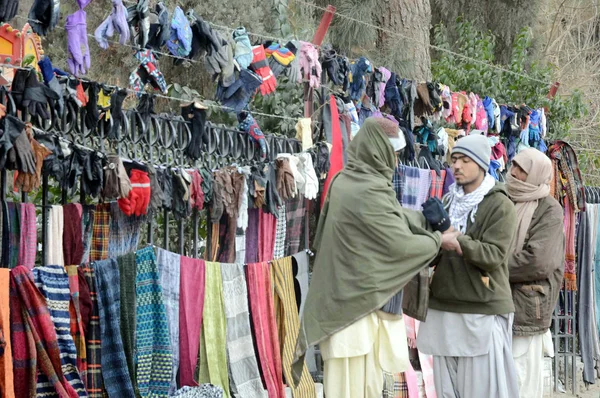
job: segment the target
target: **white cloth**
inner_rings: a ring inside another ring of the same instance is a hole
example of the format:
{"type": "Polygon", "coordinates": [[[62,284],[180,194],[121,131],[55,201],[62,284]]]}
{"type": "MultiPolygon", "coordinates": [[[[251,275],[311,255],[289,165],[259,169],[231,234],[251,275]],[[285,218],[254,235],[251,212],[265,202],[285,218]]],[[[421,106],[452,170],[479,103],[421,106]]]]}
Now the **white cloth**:
{"type": "Polygon", "coordinates": [[[377,311],[366,316],[331,336],[320,344],[321,354],[324,361],[324,382],[325,396],[330,397],[357,398],[380,398],[383,390],[383,371],[390,373],[399,373],[405,371],[410,364],[407,344],[397,342],[406,342],[406,331],[403,318],[397,315],[387,314],[377,311]]]}
{"type": "Polygon", "coordinates": [[[498,104],[495,99],[492,99],[493,111],[495,121],[495,125],[494,127],[496,131],[497,134],[499,134],[501,130],[500,128],[501,116],[500,106],[498,104]]]}
{"type": "Polygon", "coordinates": [[[63,207],[58,205],[52,205],[49,211],[48,224],[48,231],[46,253],[46,265],[64,265],[63,244],[64,219],[63,214],[63,207]]]}
{"type": "Polygon", "coordinates": [[[448,151],[449,145],[449,138],[448,134],[442,126],[437,132],[438,139],[437,144],[438,142],[438,148],[442,148],[442,156],[445,157],[448,151]]]}
{"type": "Polygon", "coordinates": [[[237,222],[237,227],[245,231],[248,226],[248,198],[249,190],[247,182],[248,177],[251,173],[249,165],[244,167],[238,168],[239,172],[244,175],[245,179],[243,186],[243,193],[240,200],[238,217],[237,222]]]}
{"type": "Polygon", "coordinates": [[[544,346],[543,342],[544,334],[532,336],[514,336],[512,350],[515,366],[520,398],[542,398],[543,394],[543,381],[544,377],[543,372],[544,346]]]}
{"type": "Polygon", "coordinates": [[[465,194],[463,188],[455,183],[450,186],[449,191],[446,198],[451,225],[457,230],[461,231],[464,234],[466,230],[469,218],[474,222],[478,206],[484,198],[494,186],[496,182],[492,175],[487,174],[479,187],[469,194],[465,194]]]}
{"type": "Polygon", "coordinates": [[[319,181],[314,168],[312,158],[310,154],[306,153],[301,153],[297,155],[299,160],[298,168],[299,172],[303,175],[304,179],[304,185],[298,187],[300,193],[302,193],[306,199],[311,200],[315,199],[319,191],[319,181]]]}
{"type": "Polygon", "coordinates": [[[311,118],[300,118],[295,126],[296,130],[296,138],[302,142],[302,149],[306,150],[313,146],[312,134],[311,123],[311,118]]]}

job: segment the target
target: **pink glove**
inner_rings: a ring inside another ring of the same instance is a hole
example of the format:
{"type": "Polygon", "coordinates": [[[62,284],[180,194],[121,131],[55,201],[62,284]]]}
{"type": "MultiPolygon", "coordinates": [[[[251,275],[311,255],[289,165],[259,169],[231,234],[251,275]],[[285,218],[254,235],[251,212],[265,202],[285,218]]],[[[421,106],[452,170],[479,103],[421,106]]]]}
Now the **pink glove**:
{"type": "Polygon", "coordinates": [[[302,42],[299,57],[300,74],[298,78],[298,82],[304,81],[309,82],[310,87],[315,88],[320,87],[321,74],[322,70],[321,65],[318,59],[319,57],[318,51],[316,47],[310,43],[302,42]]]}

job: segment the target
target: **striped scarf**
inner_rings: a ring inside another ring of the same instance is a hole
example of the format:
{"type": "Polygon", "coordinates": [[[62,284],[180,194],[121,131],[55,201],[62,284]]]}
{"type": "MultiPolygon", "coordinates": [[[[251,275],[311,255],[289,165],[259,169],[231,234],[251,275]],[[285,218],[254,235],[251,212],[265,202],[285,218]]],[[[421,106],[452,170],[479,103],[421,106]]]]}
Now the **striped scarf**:
{"type": "Polygon", "coordinates": [[[110,204],[98,204],[94,213],[93,219],[92,236],[89,259],[91,261],[96,261],[108,259],[108,254],[110,214],[110,204]]]}
{"type": "Polygon", "coordinates": [[[83,205],[82,224],[82,228],[83,234],[82,238],[83,242],[83,254],[81,264],[85,264],[89,261],[91,245],[92,241],[92,236],[96,206],[92,205],[83,205]]]}
{"type": "Polygon", "coordinates": [[[267,393],[263,386],[254,349],[254,343],[249,320],[248,295],[243,265],[239,264],[222,264],[221,269],[223,288],[223,296],[226,322],[227,350],[232,379],[231,383],[233,396],[250,397],[268,397],[267,393]]]}
{"type": "Polygon", "coordinates": [[[136,265],[137,269],[136,284],[137,305],[136,320],[136,348],[137,382],[140,395],[146,397],[167,396],[170,386],[172,374],[172,357],[167,319],[154,251],[150,246],[136,252],[136,265]]]}
{"type": "Polygon", "coordinates": [[[304,230],[304,224],[306,212],[306,201],[302,194],[298,194],[296,198],[288,200],[285,206],[286,210],[286,215],[287,225],[286,236],[285,255],[287,256],[292,255],[298,252],[303,237],[302,234],[304,230]]]}
{"type": "Polygon", "coordinates": [[[146,220],[146,216],[138,217],[133,216],[129,217],[123,213],[116,202],[112,202],[110,209],[110,217],[111,217],[109,233],[109,240],[108,249],[111,257],[116,257],[137,250],[140,235],[141,226],[146,220]]]}
{"type": "Polygon", "coordinates": [[[117,258],[117,262],[119,266],[120,284],[120,327],[123,344],[129,372],[134,389],[137,393],[136,373],[135,364],[135,349],[136,345],[135,341],[136,321],[136,279],[137,275],[136,262],[136,254],[133,252],[117,258]]]}
{"type": "Polygon", "coordinates": [[[223,387],[226,397],[230,397],[226,345],[226,324],[223,300],[223,286],[219,263],[206,262],[206,281],[203,320],[200,348],[200,360],[198,381],[201,383],[209,383],[223,387]]]}
{"type": "Polygon", "coordinates": [[[37,248],[37,237],[36,214],[35,204],[31,203],[21,203],[20,212],[20,239],[18,265],[23,265],[30,269],[34,268],[37,248]]]}
{"type": "Polygon", "coordinates": [[[80,291],[78,266],[74,265],[64,266],[68,276],[71,300],[69,308],[70,316],[70,332],[74,342],[77,353],[77,367],[80,373],[84,386],[87,382],[87,357],[85,339],[80,304],[80,291]]]}
{"type": "Polygon", "coordinates": [[[106,391],[110,397],[131,397],[135,396],[131,379],[129,375],[120,329],[120,286],[118,265],[115,259],[109,259],[96,262],[92,264],[95,274],[102,344],[101,349],[102,375],[106,391]]]}
{"type": "Polygon", "coordinates": [[[11,325],[10,312],[10,270],[6,269],[0,269],[0,330],[3,336],[5,344],[4,353],[0,358],[0,394],[5,398],[15,398],[12,352],[11,337],[11,327],[15,330],[13,325],[11,325]]]}
{"type": "Polygon", "coordinates": [[[273,258],[281,258],[285,256],[286,229],[286,207],[284,203],[279,209],[279,215],[276,222],[276,227],[275,244],[273,258]]]}
{"type": "Polygon", "coordinates": [[[3,265],[12,269],[18,265],[20,245],[20,238],[21,234],[20,229],[20,208],[19,204],[12,202],[6,202],[6,211],[3,220],[4,225],[3,228],[3,265]]]}
{"type": "Polygon", "coordinates": [[[48,389],[50,396],[56,394],[60,397],[77,398],[78,394],[64,377],[61,365],[61,356],[55,328],[53,323],[44,297],[35,286],[31,272],[25,266],[19,266],[11,270],[10,285],[11,342],[12,346],[15,398],[28,398],[36,396],[36,386],[37,374],[42,375],[51,383],[52,388],[48,389]]]}
{"type": "Polygon", "coordinates": [[[96,284],[95,271],[91,264],[87,264],[83,266],[83,272],[89,291],[89,295],[91,303],[91,311],[89,315],[89,322],[85,336],[86,340],[86,349],[88,369],[86,386],[90,398],[104,398],[104,389],[101,368],[101,331],[99,317],[99,311],[96,284]]]}
{"type": "MultiPolygon", "coordinates": [[[[60,351],[63,374],[68,382],[73,387],[80,397],[88,397],[87,393],[77,367],[77,351],[71,334],[70,315],[69,311],[70,295],[69,278],[63,266],[57,265],[51,265],[32,269],[35,283],[39,290],[46,299],[51,318],[54,324],[57,336],[58,346],[60,351]]],[[[38,396],[44,396],[54,390],[53,384],[44,376],[40,375],[38,378],[37,389],[38,396]]]]}

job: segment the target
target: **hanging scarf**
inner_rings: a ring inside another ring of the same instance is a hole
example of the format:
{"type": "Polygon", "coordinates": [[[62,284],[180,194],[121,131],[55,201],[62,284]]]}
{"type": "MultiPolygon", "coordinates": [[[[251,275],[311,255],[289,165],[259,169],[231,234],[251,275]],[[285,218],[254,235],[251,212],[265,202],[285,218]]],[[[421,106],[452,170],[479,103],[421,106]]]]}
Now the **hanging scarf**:
{"type": "Polygon", "coordinates": [[[552,163],[546,155],[535,149],[527,149],[518,153],[512,161],[528,174],[525,182],[517,179],[509,172],[506,177],[506,184],[509,197],[515,202],[518,224],[516,238],[515,253],[522,250],[533,215],[539,204],[539,200],[548,196],[550,192],[549,184],[552,173],[552,163]]]}
{"type": "Polygon", "coordinates": [[[83,256],[83,242],[82,221],[83,207],[79,204],[68,204],[63,207],[64,224],[63,241],[63,252],[64,260],[66,265],[79,265],[83,256]]]}
{"type": "Polygon", "coordinates": [[[11,332],[13,355],[15,397],[20,398],[29,398],[35,396],[57,396],[61,398],[78,398],[78,394],[63,374],[61,363],[60,345],[57,339],[56,329],[51,317],[44,297],[36,287],[31,273],[25,266],[19,266],[11,270],[10,290],[11,320],[11,332]],[[38,375],[48,380],[43,391],[36,390],[36,380],[38,375]]]}
{"type": "Polygon", "coordinates": [[[252,320],[256,341],[256,345],[262,371],[263,378],[268,392],[269,397],[280,398],[285,398],[285,393],[282,381],[282,371],[279,338],[275,316],[270,273],[268,263],[264,262],[263,263],[247,264],[248,291],[252,320]]]}
{"type": "Polygon", "coordinates": [[[20,208],[20,238],[18,264],[23,265],[30,269],[34,268],[37,248],[37,237],[36,214],[35,205],[32,203],[21,203],[20,208]]]}
{"type": "Polygon", "coordinates": [[[284,203],[279,209],[279,215],[276,222],[276,230],[274,251],[273,258],[277,259],[284,257],[285,253],[286,231],[286,206],[284,203]]]}
{"type": "Polygon", "coordinates": [[[3,249],[7,255],[3,260],[6,266],[12,269],[18,265],[20,246],[21,229],[20,214],[20,206],[18,203],[10,202],[6,202],[7,210],[6,216],[4,218],[5,227],[4,232],[4,240],[3,244],[8,245],[6,249],[3,249]]]}
{"type": "Polygon", "coordinates": [[[258,261],[259,253],[259,214],[262,210],[253,208],[248,210],[248,227],[246,231],[246,248],[245,263],[254,263],[258,261]]]}
{"type": "Polygon", "coordinates": [[[576,264],[576,233],[577,217],[573,206],[568,195],[564,197],[564,203],[565,215],[564,219],[565,231],[565,276],[565,289],[568,291],[577,291],[576,264]]]}
{"type": "Polygon", "coordinates": [[[449,192],[445,198],[446,204],[446,208],[448,208],[452,226],[464,234],[470,217],[471,222],[474,222],[478,206],[486,195],[495,185],[495,179],[490,175],[486,174],[485,178],[479,187],[469,194],[465,194],[462,186],[458,186],[456,183],[451,186],[449,192]]]}
{"type": "Polygon", "coordinates": [[[173,362],[171,383],[168,395],[172,395],[177,389],[177,376],[179,368],[180,357],[179,336],[179,329],[180,319],[179,315],[180,307],[180,271],[181,255],[161,249],[157,249],[157,261],[160,280],[169,328],[172,357],[173,362]]]}
{"type": "Polygon", "coordinates": [[[248,296],[244,266],[240,264],[228,264],[220,263],[223,287],[223,297],[226,322],[226,344],[231,374],[232,395],[253,398],[258,398],[266,396],[266,392],[263,386],[254,349],[254,343],[249,319],[248,296]]]}
{"type": "Polygon", "coordinates": [[[137,309],[136,316],[136,348],[137,382],[141,397],[152,397],[167,396],[170,387],[172,374],[172,356],[170,346],[169,332],[166,313],[159,281],[158,269],[154,252],[151,246],[140,250],[136,254],[137,273],[136,280],[137,309]]]}
{"type": "Polygon", "coordinates": [[[70,295],[71,299],[69,307],[70,319],[70,332],[74,342],[77,353],[77,368],[80,372],[81,378],[85,386],[87,382],[87,357],[85,339],[80,304],[80,291],[78,266],[74,265],[69,265],[64,267],[68,275],[70,295]]]}
{"type": "MultiPolygon", "coordinates": [[[[84,330],[86,341],[86,350],[88,367],[86,387],[90,398],[103,398],[105,394],[104,390],[101,363],[101,348],[102,344],[99,317],[98,296],[97,296],[95,272],[94,268],[89,263],[83,266],[83,273],[89,293],[89,311],[89,323],[86,328],[84,319],[84,330]]],[[[82,312],[82,318],[85,318],[85,312],[82,312]]],[[[82,304],[84,303],[82,294],[82,304]]],[[[82,309],[87,307],[82,305],[82,309]]]]}
{"type": "Polygon", "coordinates": [[[46,255],[46,264],[55,265],[64,265],[63,242],[64,221],[63,212],[63,206],[54,205],[50,207],[48,222],[48,227],[46,255]]]}
{"type": "Polygon", "coordinates": [[[116,259],[100,260],[92,264],[95,274],[102,344],[101,349],[102,373],[105,388],[109,397],[131,397],[135,395],[126,360],[119,322],[120,312],[120,278],[118,265],[116,259]]]}
{"type": "Polygon", "coordinates": [[[204,309],[205,293],[205,261],[182,256],[180,258],[180,290],[179,313],[180,377],[180,386],[196,386],[197,384],[194,379],[194,374],[198,360],[198,356],[202,322],[204,309]]]}
{"type": "Polygon", "coordinates": [[[136,346],[135,338],[136,328],[136,279],[137,275],[136,264],[136,256],[134,251],[125,255],[117,257],[117,262],[119,267],[120,293],[120,328],[124,351],[129,373],[136,396],[138,395],[138,386],[136,382],[135,350],[136,346]]]}
{"type": "Polygon", "coordinates": [[[274,215],[261,210],[259,210],[259,222],[258,241],[259,247],[258,256],[258,260],[262,262],[265,261],[269,261],[273,259],[276,231],[277,220],[274,215]]]}
{"type": "Polygon", "coordinates": [[[13,367],[11,339],[11,327],[16,325],[11,325],[10,308],[10,270],[6,269],[0,269],[0,336],[5,344],[4,349],[4,353],[0,357],[0,390],[5,398],[15,398],[13,367]]]}
{"type": "Polygon", "coordinates": [[[123,255],[136,250],[138,246],[141,227],[146,221],[146,216],[137,217],[135,216],[128,216],[123,213],[119,207],[117,202],[110,203],[110,224],[108,249],[111,257],[123,255]]]}
{"type": "Polygon", "coordinates": [[[93,205],[83,205],[82,222],[82,228],[83,234],[82,238],[83,244],[83,253],[82,257],[81,264],[87,264],[89,260],[90,255],[90,251],[92,240],[92,233],[94,224],[95,206],[93,205]]]}
{"type": "Polygon", "coordinates": [[[110,232],[110,204],[106,203],[107,204],[97,204],[93,220],[92,239],[90,251],[90,261],[104,260],[108,258],[109,234],[110,232]]]}
{"type": "Polygon", "coordinates": [[[226,322],[224,310],[223,295],[223,286],[219,263],[206,262],[206,285],[203,317],[202,332],[200,342],[200,360],[198,381],[201,383],[209,383],[223,387],[226,397],[230,397],[226,345],[226,322]]]}

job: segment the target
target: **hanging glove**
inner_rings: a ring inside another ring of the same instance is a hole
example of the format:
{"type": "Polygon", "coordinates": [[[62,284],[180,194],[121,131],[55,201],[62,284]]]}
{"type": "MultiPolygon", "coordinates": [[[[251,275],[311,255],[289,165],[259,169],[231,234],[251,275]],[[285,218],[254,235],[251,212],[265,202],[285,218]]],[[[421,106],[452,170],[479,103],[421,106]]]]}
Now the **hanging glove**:
{"type": "Polygon", "coordinates": [[[314,168],[312,158],[309,153],[301,153],[297,155],[299,159],[298,170],[299,168],[299,173],[303,175],[304,179],[304,186],[298,186],[299,192],[303,194],[306,199],[311,200],[316,199],[319,191],[319,181],[314,168]]]}
{"type": "Polygon", "coordinates": [[[204,168],[199,170],[200,174],[202,178],[202,190],[204,194],[205,204],[209,203],[211,201],[213,194],[213,176],[210,171],[204,168]]]}
{"type": "Polygon", "coordinates": [[[238,64],[241,69],[245,69],[249,67],[253,60],[253,56],[252,47],[248,36],[244,27],[239,27],[233,31],[232,35],[235,42],[235,47],[234,56],[235,60],[238,64]]]}
{"type": "Polygon", "coordinates": [[[4,167],[8,159],[8,153],[13,147],[15,140],[19,137],[22,132],[25,124],[18,119],[8,114],[3,120],[4,128],[2,129],[3,133],[0,137],[0,169],[6,168],[4,167]]]}
{"type": "Polygon", "coordinates": [[[288,161],[289,169],[292,173],[294,182],[293,189],[293,193],[292,197],[296,197],[296,194],[300,191],[300,187],[304,187],[305,183],[304,174],[300,173],[299,166],[299,162],[300,162],[299,158],[290,154],[283,153],[278,155],[278,159],[287,159],[288,161]]]}
{"type": "Polygon", "coordinates": [[[14,141],[11,149],[8,154],[7,169],[14,170],[30,174],[34,174],[36,169],[35,158],[32,147],[24,128],[14,141]]]}
{"type": "Polygon", "coordinates": [[[159,90],[163,93],[167,93],[167,85],[164,76],[157,66],[157,61],[151,50],[145,49],[137,52],[135,56],[141,64],[137,70],[133,72],[130,78],[130,84],[134,90],[138,92],[138,97],[141,96],[144,86],[149,82],[155,90],[159,90]]]}
{"type": "Polygon", "coordinates": [[[191,176],[185,171],[180,169],[172,174],[173,184],[173,212],[176,219],[180,220],[189,217],[191,213],[190,196],[190,192],[191,176]]]}
{"type": "Polygon", "coordinates": [[[124,89],[120,89],[113,94],[111,98],[111,116],[113,119],[113,123],[108,133],[106,138],[110,140],[117,140],[120,138],[120,134],[122,121],[124,117],[122,106],[124,101],[128,94],[128,92],[124,89]]]}
{"type": "Polygon", "coordinates": [[[149,173],[136,169],[131,169],[130,178],[132,188],[129,194],[128,198],[122,198],[118,200],[118,204],[123,213],[129,216],[135,215],[136,216],[146,215],[151,195],[149,173]]]}
{"type": "Polygon", "coordinates": [[[112,13],[99,25],[94,34],[96,40],[101,48],[106,50],[109,46],[107,39],[108,38],[112,37],[115,32],[120,35],[119,42],[122,46],[129,40],[130,32],[128,22],[127,9],[123,4],[122,0],[112,0],[112,13]]]}
{"type": "Polygon", "coordinates": [[[16,15],[18,11],[19,5],[19,0],[2,0],[0,3],[0,21],[9,21],[13,19],[16,15]]]}
{"type": "Polygon", "coordinates": [[[64,86],[64,92],[65,90],[67,100],[71,102],[78,108],[83,107],[87,105],[88,99],[83,88],[83,84],[79,79],[75,78],[68,78],[62,86],[64,86]]]}
{"type": "Polygon", "coordinates": [[[437,198],[429,198],[426,202],[422,204],[423,211],[422,212],[425,218],[430,225],[434,231],[444,232],[448,230],[451,226],[450,218],[444,207],[442,202],[437,198]]]}
{"type": "Polygon", "coordinates": [[[279,195],[284,201],[295,197],[297,191],[294,176],[289,163],[289,158],[279,158],[275,161],[277,169],[277,177],[276,181],[277,189],[279,195]]]}
{"type": "Polygon", "coordinates": [[[174,12],[171,23],[171,31],[169,40],[167,42],[167,47],[174,56],[184,57],[188,56],[191,51],[192,40],[193,36],[190,24],[183,11],[178,5],[174,12]]]}
{"type": "Polygon", "coordinates": [[[168,10],[162,1],[155,5],[155,11],[151,14],[151,18],[155,17],[156,22],[150,24],[149,40],[148,41],[147,47],[155,50],[159,50],[165,45],[169,38],[170,34],[170,19],[168,10]]]}
{"type": "Polygon", "coordinates": [[[203,180],[198,170],[194,170],[189,173],[192,179],[192,182],[190,188],[190,203],[191,207],[198,210],[204,209],[205,197],[202,187],[203,180]]]}
{"type": "Polygon", "coordinates": [[[356,101],[360,100],[366,88],[365,74],[372,72],[372,66],[369,60],[364,57],[362,57],[352,66],[351,71],[352,74],[350,87],[351,91],[351,99],[356,101]]]}
{"type": "Polygon", "coordinates": [[[100,88],[97,82],[89,82],[88,89],[88,101],[86,105],[85,122],[86,128],[90,130],[93,133],[95,133],[98,123],[100,117],[98,107],[98,96],[100,88]]]}
{"type": "Polygon", "coordinates": [[[107,162],[104,168],[104,185],[102,193],[104,199],[108,201],[123,198],[128,198],[132,187],[131,182],[120,157],[116,155],[109,155],[107,158],[107,162]]]}
{"type": "Polygon", "coordinates": [[[299,58],[300,74],[298,77],[298,82],[308,82],[311,88],[320,88],[320,82],[322,69],[318,59],[318,51],[315,46],[310,43],[302,42],[299,58]]]}
{"type": "Polygon", "coordinates": [[[239,77],[233,84],[226,88],[219,84],[217,92],[217,97],[223,106],[227,107],[239,112],[246,108],[252,97],[256,92],[262,83],[262,79],[256,74],[248,69],[244,69],[239,72],[239,77]]]}
{"type": "Polygon", "coordinates": [[[268,59],[269,65],[273,73],[276,78],[288,68],[295,58],[296,49],[290,41],[285,47],[281,47],[276,43],[272,44],[264,50],[268,59]]]}
{"type": "Polygon", "coordinates": [[[93,197],[98,197],[103,186],[104,176],[104,164],[105,158],[102,153],[88,150],[84,159],[81,182],[82,184],[82,190],[84,194],[93,197]]]}
{"type": "Polygon", "coordinates": [[[191,138],[189,143],[185,150],[187,156],[194,161],[199,159],[202,153],[203,145],[207,139],[205,132],[206,112],[206,107],[198,103],[193,103],[182,108],[182,115],[185,121],[189,122],[191,125],[191,138]]]}
{"type": "Polygon", "coordinates": [[[263,133],[255,120],[250,113],[246,112],[240,112],[237,117],[239,123],[237,129],[249,134],[253,142],[260,148],[261,152],[261,158],[262,160],[266,159],[267,153],[267,147],[265,138],[263,133]]]}
{"type": "Polygon", "coordinates": [[[80,9],[66,18],[65,30],[67,31],[68,41],[68,48],[69,56],[67,60],[67,63],[72,74],[76,75],[85,74],[90,67],[90,55],[87,35],[86,12],[80,9]]]}
{"type": "Polygon", "coordinates": [[[252,70],[262,78],[262,83],[260,87],[261,92],[263,96],[271,93],[275,91],[277,85],[277,81],[268,65],[268,61],[266,60],[266,56],[263,45],[259,45],[252,48],[253,58],[250,68],[252,70]]]}
{"type": "Polygon", "coordinates": [[[53,31],[57,24],[59,18],[60,4],[60,0],[35,0],[32,7],[29,12],[28,17],[28,21],[33,31],[40,36],[44,36],[53,31]]]}
{"type": "Polygon", "coordinates": [[[42,145],[33,138],[33,134],[31,124],[27,122],[25,129],[34,154],[35,162],[35,172],[33,173],[19,172],[16,178],[15,184],[15,188],[27,193],[39,188],[41,180],[42,167],[46,158],[52,153],[49,149],[42,145]]]}
{"type": "Polygon", "coordinates": [[[128,23],[130,27],[131,37],[136,38],[137,35],[137,45],[141,48],[145,48],[148,42],[149,37],[150,23],[149,16],[150,18],[150,13],[148,4],[148,0],[140,0],[134,5],[127,8],[127,15],[128,23]]]}
{"type": "Polygon", "coordinates": [[[158,180],[163,192],[163,200],[162,207],[167,210],[171,210],[172,208],[173,185],[172,182],[172,173],[170,168],[165,169],[161,169],[157,170],[157,174],[158,180]]]}
{"type": "Polygon", "coordinates": [[[150,182],[151,192],[151,197],[148,209],[149,214],[155,214],[163,206],[164,194],[160,183],[159,182],[157,172],[154,166],[150,166],[148,169],[148,174],[150,182]]]}
{"type": "Polygon", "coordinates": [[[344,82],[339,80],[339,64],[337,60],[337,54],[335,50],[329,45],[325,45],[322,49],[321,63],[326,72],[329,79],[335,85],[342,85],[344,82]]]}
{"type": "Polygon", "coordinates": [[[64,90],[55,75],[53,66],[49,57],[45,56],[42,60],[38,62],[38,67],[39,65],[45,84],[59,97],[56,101],[56,108],[59,115],[62,115],[64,111],[64,90]]]}

